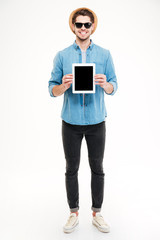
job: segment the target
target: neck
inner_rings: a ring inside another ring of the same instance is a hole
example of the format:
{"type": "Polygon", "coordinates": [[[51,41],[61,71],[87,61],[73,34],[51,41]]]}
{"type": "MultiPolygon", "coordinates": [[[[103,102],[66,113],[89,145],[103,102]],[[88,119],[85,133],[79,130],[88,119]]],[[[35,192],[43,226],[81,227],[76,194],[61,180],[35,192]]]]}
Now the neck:
{"type": "Polygon", "coordinates": [[[85,39],[87,40],[82,40],[76,37],[76,43],[80,48],[81,50],[86,51],[90,44],[91,44],[90,39],[91,38],[85,39]]]}

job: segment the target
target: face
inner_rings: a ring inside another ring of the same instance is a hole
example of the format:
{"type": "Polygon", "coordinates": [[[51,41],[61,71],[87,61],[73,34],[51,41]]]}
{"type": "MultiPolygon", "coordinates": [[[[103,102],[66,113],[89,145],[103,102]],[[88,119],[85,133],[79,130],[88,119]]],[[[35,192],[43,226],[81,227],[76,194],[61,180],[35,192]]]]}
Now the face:
{"type": "MultiPolygon", "coordinates": [[[[88,29],[86,29],[84,25],[80,28],[78,28],[73,24],[72,23],[72,28],[75,33],[76,36],[82,41],[87,40],[90,36],[94,28],[94,24],[92,24],[92,26],[88,29]]],[[[81,15],[77,17],[75,22],[85,23],[87,22],[91,22],[90,17],[86,16],[83,16],[81,15]]]]}

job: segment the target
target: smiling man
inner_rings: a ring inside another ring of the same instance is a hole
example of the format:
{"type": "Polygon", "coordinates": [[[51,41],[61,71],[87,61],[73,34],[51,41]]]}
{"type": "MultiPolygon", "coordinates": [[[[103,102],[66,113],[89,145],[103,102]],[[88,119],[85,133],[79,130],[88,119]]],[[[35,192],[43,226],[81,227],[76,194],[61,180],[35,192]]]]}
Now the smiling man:
{"type": "Polygon", "coordinates": [[[97,16],[91,9],[85,8],[78,8],[71,13],[69,19],[69,25],[76,38],[73,44],[63,50],[58,52],[54,59],[53,69],[51,75],[48,86],[50,95],[53,97],[64,95],[63,105],[61,114],[62,122],[62,136],[66,165],[65,180],[68,204],[70,209],[70,215],[67,222],[63,228],[65,233],[70,233],[75,229],[79,222],[78,216],[79,204],[79,192],[78,173],[80,161],[80,154],[82,139],[85,137],[88,149],[88,159],[91,172],[92,218],[92,223],[102,232],[109,232],[110,228],[101,215],[101,210],[103,201],[104,189],[104,181],[103,160],[105,145],[106,132],[105,119],[107,115],[104,99],[104,94],[114,95],[117,89],[117,81],[113,61],[109,50],[103,48],[93,43],[89,36],[95,32],[97,25],[97,16]],[[95,63],[96,68],[96,72],[94,79],[96,90],[94,94],[73,94],[71,85],[73,80],[72,67],[72,63],[95,63]]]}

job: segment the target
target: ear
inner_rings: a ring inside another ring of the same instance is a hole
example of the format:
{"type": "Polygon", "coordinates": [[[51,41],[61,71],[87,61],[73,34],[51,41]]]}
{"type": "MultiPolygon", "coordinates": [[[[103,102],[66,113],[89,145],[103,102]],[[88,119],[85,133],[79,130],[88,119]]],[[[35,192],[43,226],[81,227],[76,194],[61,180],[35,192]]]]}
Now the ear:
{"type": "Polygon", "coordinates": [[[92,32],[93,32],[95,25],[93,22],[92,27],[92,32]]]}
{"type": "Polygon", "coordinates": [[[72,29],[74,33],[75,31],[75,26],[76,25],[72,24],[72,29]]]}

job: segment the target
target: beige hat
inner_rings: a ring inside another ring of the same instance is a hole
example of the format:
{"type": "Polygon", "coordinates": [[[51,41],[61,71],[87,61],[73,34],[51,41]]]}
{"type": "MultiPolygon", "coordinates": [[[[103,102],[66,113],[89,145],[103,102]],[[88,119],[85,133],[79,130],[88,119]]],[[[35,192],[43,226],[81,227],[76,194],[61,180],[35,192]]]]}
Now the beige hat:
{"type": "Polygon", "coordinates": [[[96,15],[91,9],[84,7],[80,8],[79,8],[75,10],[70,14],[69,21],[69,25],[73,33],[75,32],[72,30],[72,19],[75,13],[83,9],[85,9],[89,11],[93,14],[94,18],[94,29],[92,33],[92,35],[95,31],[97,27],[97,24],[98,20],[96,15]]]}

